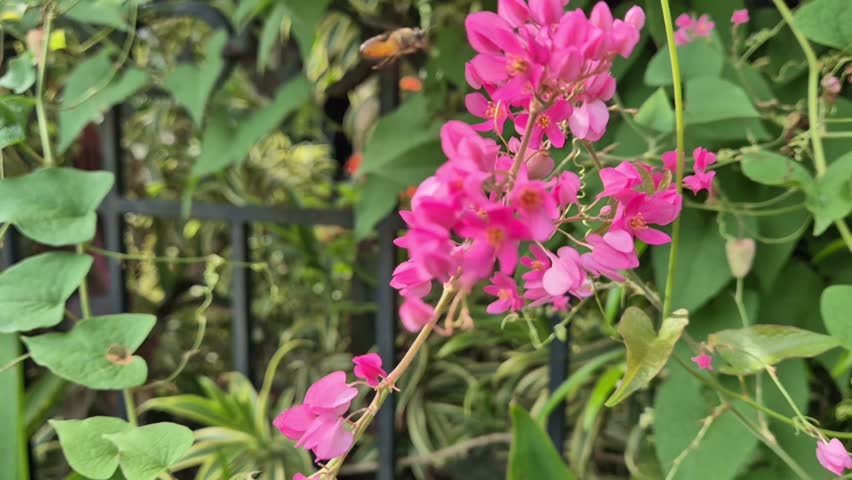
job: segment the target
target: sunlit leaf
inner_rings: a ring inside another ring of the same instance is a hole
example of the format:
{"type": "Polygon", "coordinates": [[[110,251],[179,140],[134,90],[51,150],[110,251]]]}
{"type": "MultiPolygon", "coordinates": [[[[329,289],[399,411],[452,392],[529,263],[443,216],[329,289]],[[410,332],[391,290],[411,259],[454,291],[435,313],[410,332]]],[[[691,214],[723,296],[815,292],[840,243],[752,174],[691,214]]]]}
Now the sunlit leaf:
{"type": "Polygon", "coordinates": [[[676,311],[672,316],[665,318],[660,329],[659,333],[655,331],[653,322],[644,311],[636,307],[628,307],[622,316],[618,326],[618,331],[624,340],[627,353],[627,364],[624,377],[618,388],[607,401],[606,405],[610,407],[616,405],[628,397],[637,390],[647,385],[659,372],[667,362],[674,348],[688,322],[685,311],[676,311]]]}
{"type": "Polygon", "coordinates": [[[133,387],[144,383],[147,377],[147,366],[145,360],[132,354],[139,347],[153,327],[156,321],[155,316],[142,314],[120,314],[92,318],[81,321],[68,333],[51,333],[30,337],[22,337],[33,359],[36,363],[49,369],[58,376],[93,389],[120,389],[133,387]]]}
{"type": "Polygon", "coordinates": [[[0,222],[12,222],[25,236],[42,243],[55,246],[74,244],[89,241],[94,236],[96,224],[96,209],[112,186],[113,174],[106,172],[96,172],[65,168],[42,168],[24,176],[0,180],[0,222]]]}
{"type": "Polygon", "coordinates": [[[66,301],[84,279],[92,264],[92,258],[87,255],[80,255],[64,252],[49,252],[28,258],[0,273],[0,332],[10,332],[25,331],[56,325],[62,320],[66,301]]]}
{"type": "Polygon", "coordinates": [[[666,94],[664,89],[660,88],[643,103],[635,117],[636,123],[660,132],[664,133],[673,131],[675,122],[674,111],[666,94]]]}
{"type": "Polygon", "coordinates": [[[106,439],[104,435],[126,432],[133,428],[130,424],[118,418],[101,416],[88,418],[84,420],[51,420],[50,425],[56,430],[64,456],[70,466],[78,473],[95,480],[105,480],[111,478],[119,465],[119,451],[114,444],[106,439]]]}
{"type": "Polygon", "coordinates": [[[708,336],[708,345],[729,365],[723,365],[718,369],[723,373],[743,375],[759,372],[765,368],[790,358],[806,358],[816,356],[839,345],[839,341],[829,336],[815,333],[792,326],[782,325],[761,324],[743,328],[724,330],[708,336]]]}
{"type": "Polygon", "coordinates": [[[192,431],[187,427],[173,423],[163,422],[135,428],[122,432],[102,435],[106,439],[117,447],[120,455],[120,469],[128,479],[141,480],[153,480],[181,458],[192,445],[193,441],[192,431]]]}

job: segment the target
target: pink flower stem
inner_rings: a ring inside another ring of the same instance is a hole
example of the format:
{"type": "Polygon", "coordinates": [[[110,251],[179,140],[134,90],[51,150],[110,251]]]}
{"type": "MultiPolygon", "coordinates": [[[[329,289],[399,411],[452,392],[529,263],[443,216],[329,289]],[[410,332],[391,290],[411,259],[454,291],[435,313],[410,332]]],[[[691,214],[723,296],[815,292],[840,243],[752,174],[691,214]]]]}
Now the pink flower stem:
{"type": "MultiPolygon", "coordinates": [[[[445,284],[441,297],[435,305],[434,314],[427,324],[423,327],[406,353],[397,365],[376,388],[376,393],[364,414],[355,422],[353,431],[354,437],[353,446],[356,444],[372,421],[382,405],[391,392],[395,388],[394,384],[406,371],[429,336],[432,330],[445,311],[456,294],[456,290],[453,278],[445,284]]],[[[349,452],[342,455],[331,460],[315,475],[324,480],[335,480],[349,452]]]]}
{"type": "Polygon", "coordinates": [[[522,138],[521,144],[515,156],[510,172],[509,181],[513,182],[517,175],[523,162],[524,157],[528,148],[533,129],[538,117],[541,108],[536,100],[532,100],[530,105],[528,121],[522,138]]]}

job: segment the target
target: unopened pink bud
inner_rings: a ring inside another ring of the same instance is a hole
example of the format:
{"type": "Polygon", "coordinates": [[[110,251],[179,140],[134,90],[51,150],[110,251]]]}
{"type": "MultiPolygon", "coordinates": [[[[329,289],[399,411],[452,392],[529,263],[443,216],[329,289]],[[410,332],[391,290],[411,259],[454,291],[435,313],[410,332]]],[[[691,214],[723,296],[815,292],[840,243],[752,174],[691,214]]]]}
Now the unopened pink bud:
{"type": "Polygon", "coordinates": [[[832,75],[827,75],[821,79],[821,85],[827,95],[835,96],[839,94],[841,90],[841,82],[836,76],[832,75]]]}
{"type": "Polygon", "coordinates": [[[548,155],[546,151],[540,151],[527,160],[528,175],[530,179],[537,180],[546,178],[552,171],[555,165],[554,159],[548,155]]]}

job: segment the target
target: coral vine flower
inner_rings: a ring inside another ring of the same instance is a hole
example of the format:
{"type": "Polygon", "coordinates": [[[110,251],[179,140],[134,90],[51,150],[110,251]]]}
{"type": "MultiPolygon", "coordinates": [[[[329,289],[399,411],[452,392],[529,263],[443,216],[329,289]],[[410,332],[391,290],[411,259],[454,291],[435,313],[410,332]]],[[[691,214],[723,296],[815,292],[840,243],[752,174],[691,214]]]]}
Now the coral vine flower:
{"type": "Polygon", "coordinates": [[[731,20],[732,24],[736,26],[744,24],[750,22],[749,13],[747,9],[740,9],[736,10],[732,13],[731,20]]]}
{"type": "Polygon", "coordinates": [[[516,208],[529,230],[533,240],[544,241],[550,238],[555,230],[554,221],[559,218],[560,214],[556,201],[551,193],[547,191],[547,184],[540,181],[525,181],[519,178],[509,196],[510,205],[516,208]]]}
{"type": "Polygon", "coordinates": [[[712,357],[705,353],[706,352],[702,352],[697,356],[690,358],[700,369],[707,370],[713,370],[712,361],[712,357]]]}
{"type": "Polygon", "coordinates": [[[622,230],[611,230],[603,236],[596,234],[591,234],[586,237],[586,241],[590,244],[592,251],[581,256],[584,267],[593,274],[605,276],[615,281],[624,281],[624,277],[618,271],[637,268],[639,264],[632,238],[629,233],[622,230]]]}
{"type": "Polygon", "coordinates": [[[821,440],[817,443],[816,454],[819,463],[827,470],[839,476],[843,474],[846,469],[852,469],[852,458],[840,440],[835,438],[827,442],[821,440]]]}
{"type": "Polygon", "coordinates": [[[352,360],[355,365],[354,372],[355,376],[364,380],[372,387],[376,387],[379,383],[379,377],[384,377],[388,375],[382,368],[382,361],[378,354],[374,353],[369,353],[364,355],[354,357],[352,360]]]}
{"type": "Polygon", "coordinates": [[[684,177],[684,184],[695,194],[702,190],[711,190],[712,181],[715,176],[716,171],[706,171],[706,167],[716,162],[716,155],[699,146],[693,151],[694,167],[694,175],[684,177]]]}
{"type": "Polygon", "coordinates": [[[463,261],[463,268],[466,274],[478,279],[487,278],[492,268],[495,259],[499,259],[500,269],[503,273],[511,273],[516,266],[520,241],[530,239],[530,232],[526,225],[514,216],[514,210],[508,207],[494,206],[486,210],[476,213],[470,212],[457,228],[458,233],[467,238],[472,239],[473,242],[463,261]]]}
{"type": "Polygon", "coordinates": [[[614,217],[611,228],[625,231],[650,245],[659,245],[668,243],[672,240],[668,235],[658,230],[653,229],[648,225],[667,225],[673,222],[680,212],[682,203],[681,197],[672,191],[665,191],[651,196],[641,193],[635,196],[628,202],[619,204],[614,217]]]}
{"type": "MultiPolygon", "coordinates": [[[[537,117],[530,136],[530,143],[534,148],[540,145],[545,134],[555,148],[560,148],[564,145],[565,139],[565,135],[560,125],[564,121],[569,118],[573,110],[570,104],[565,101],[559,101],[543,112],[537,117]]],[[[516,129],[519,133],[523,133],[527,126],[530,115],[525,113],[517,116],[515,122],[516,129]]]]}
{"type": "Polygon", "coordinates": [[[519,296],[517,286],[514,279],[503,273],[496,272],[491,279],[491,284],[483,288],[484,292],[499,298],[487,306],[486,311],[491,314],[497,314],[509,311],[515,312],[522,308],[524,303],[523,298],[519,296]]]}
{"type": "Polygon", "coordinates": [[[550,295],[556,297],[562,296],[566,293],[570,293],[577,297],[585,297],[591,295],[591,289],[587,281],[586,273],[582,266],[581,258],[578,252],[572,247],[561,247],[557,252],[557,256],[553,258],[551,266],[543,275],[542,284],[546,292],[550,295]]]}
{"type": "Polygon", "coordinates": [[[426,325],[434,314],[434,308],[430,305],[426,303],[421,299],[416,297],[406,297],[399,310],[400,317],[403,325],[409,332],[418,332],[426,325]]]}
{"type": "Polygon", "coordinates": [[[354,435],[352,431],[348,430],[344,427],[344,419],[340,417],[336,418],[326,417],[322,416],[313,421],[308,429],[300,438],[296,444],[297,447],[302,447],[313,451],[317,460],[325,460],[334,458],[344,454],[351,448],[354,442],[354,435]]]}
{"type": "Polygon", "coordinates": [[[584,102],[581,106],[574,109],[574,113],[569,119],[569,126],[571,131],[574,136],[582,140],[597,141],[603,136],[609,117],[609,110],[603,102],[599,101],[584,102]]]}
{"type": "Polygon", "coordinates": [[[480,93],[476,92],[465,96],[465,104],[468,112],[480,118],[486,119],[481,123],[471,126],[478,131],[493,131],[502,134],[505,121],[509,115],[506,105],[500,102],[493,103],[480,93]]]}
{"type": "Polygon", "coordinates": [[[357,396],[358,392],[356,388],[349,386],[346,382],[346,374],[342,371],[336,371],[323,377],[316,382],[307,390],[304,401],[312,413],[316,415],[325,415],[338,416],[344,413],[348,410],[352,400],[357,396]]]}

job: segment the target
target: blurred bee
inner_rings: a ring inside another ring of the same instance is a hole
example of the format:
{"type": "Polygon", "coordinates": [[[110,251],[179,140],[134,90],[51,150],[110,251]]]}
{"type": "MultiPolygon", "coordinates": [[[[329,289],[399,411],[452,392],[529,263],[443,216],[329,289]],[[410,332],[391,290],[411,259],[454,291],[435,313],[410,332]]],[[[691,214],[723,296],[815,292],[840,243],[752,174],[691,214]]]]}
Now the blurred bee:
{"type": "Polygon", "coordinates": [[[360,46],[360,52],[362,57],[369,60],[380,62],[372,68],[378,69],[390,63],[402,56],[414,53],[418,51],[427,48],[427,44],[425,32],[418,28],[411,28],[405,27],[378,35],[367,40],[360,46]]]}

